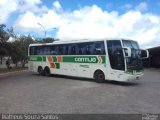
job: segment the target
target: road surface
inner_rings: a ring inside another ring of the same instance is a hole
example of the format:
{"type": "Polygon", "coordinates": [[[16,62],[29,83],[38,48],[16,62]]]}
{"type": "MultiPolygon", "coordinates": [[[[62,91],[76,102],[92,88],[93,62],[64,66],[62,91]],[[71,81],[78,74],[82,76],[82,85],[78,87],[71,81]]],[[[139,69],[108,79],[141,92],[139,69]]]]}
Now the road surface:
{"type": "Polygon", "coordinates": [[[0,78],[0,112],[3,113],[58,113],[56,114],[71,113],[105,113],[109,114],[110,113],[114,114],[115,113],[123,113],[127,114],[132,113],[160,113],[160,70],[156,69],[146,69],[143,79],[127,83],[107,82],[102,84],[93,82],[93,81],[87,79],[58,76],[47,77],[38,75],[30,72],[26,71],[21,72],[10,75],[2,76],[0,78]]]}

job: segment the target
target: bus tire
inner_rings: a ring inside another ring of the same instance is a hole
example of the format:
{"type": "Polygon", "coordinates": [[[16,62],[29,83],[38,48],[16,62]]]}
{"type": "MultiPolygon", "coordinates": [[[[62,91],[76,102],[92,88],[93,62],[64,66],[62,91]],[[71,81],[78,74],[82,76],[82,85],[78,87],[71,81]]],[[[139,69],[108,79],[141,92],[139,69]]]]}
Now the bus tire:
{"type": "Polygon", "coordinates": [[[38,72],[40,75],[44,75],[44,72],[42,67],[40,65],[38,68],[38,72]]]}
{"type": "Polygon", "coordinates": [[[105,77],[104,73],[100,70],[96,70],[94,74],[94,78],[97,83],[103,83],[105,81],[105,77]]]}
{"type": "Polygon", "coordinates": [[[44,75],[46,76],[50,76],[50,69],[47,65],[44,70],[44,75]]]}

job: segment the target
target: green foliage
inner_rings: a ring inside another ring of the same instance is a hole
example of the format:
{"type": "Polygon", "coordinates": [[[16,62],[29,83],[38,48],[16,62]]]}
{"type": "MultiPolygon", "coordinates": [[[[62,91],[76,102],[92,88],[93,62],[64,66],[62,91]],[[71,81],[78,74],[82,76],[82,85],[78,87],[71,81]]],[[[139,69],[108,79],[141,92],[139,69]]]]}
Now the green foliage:
{"type": "Polygon", "coordinates": [[[43,38],[41,42],[44,43],[50,43],[54,42],[54,38],[46,37],[48,38],[43,38]]]}
{"type": "Polygon", "coordinates": [[[11,57],[12,61],[17,65],[17,62],[21,61],[22,65],[23,68],[28,58],[28,48],[29,44],[34,43],[35,43],[35,42],[30,35],[26,36],[19,36],[15,35],[13,28],[7,29],[6,30],[6,25],[2,24],[0,26],[0,55],[1,61],[4,56],[8,56],[11,57]],[[14,40],[11,42],[7,42],[10,37],[12,37],[14,40]]]}
{"type": "Polygon", "coordinates": [[[8,47],[7,42],[8,38],[9,40],[9,35],[6,29],[6,25],[2,24],[0,24],[0,54],[1,62],[0,62],[2,65],[2,58],[6,55],[8,54],[7,45],[8,47]]]}
{"type": "Polygon", "coordinates": [[[23,68],[28,58],[28,48],[29,44],[36,42],[31,38],[33,37],[29,36],[20,36],[19,38],[18,36],[14,42],[12,42],[12,48],[11,57],[14,63],[17,64],[18,61],[21,61],[22,65],[23,68]]]}
{"type": "Polygon", "coordinates": [[[36,43],[52,43],[54,40],[54,38],[49,38],[51,37],[45,38],[44,38],[41,40],[33,40],[33,39],[30,35],[26,36],[22,35],[21,36],[17,36],[14,32],[13,28],[12,27],[9,29],[6,28],[6,25],[2,24],[0,24],[0,55],[1,61],[4,56],[8,56],[12,59],[13,63],[15,63],[17,66],[17,62],[21,61],[22,65],[23,68],[28,58],[28,48],[29,44],[36,43]],[[8,38],[12,38],[14,40],[11,42],[6,42],[10,39],[8,38]]]}
{"type": "Polygon", "coordinates": [[[10,37],[6,29],[5,30],[6,26],[7,25],[1,24],[0,25],[0,45],[4,45],[2,44],[5,43],[9,38],[10,37]]]}

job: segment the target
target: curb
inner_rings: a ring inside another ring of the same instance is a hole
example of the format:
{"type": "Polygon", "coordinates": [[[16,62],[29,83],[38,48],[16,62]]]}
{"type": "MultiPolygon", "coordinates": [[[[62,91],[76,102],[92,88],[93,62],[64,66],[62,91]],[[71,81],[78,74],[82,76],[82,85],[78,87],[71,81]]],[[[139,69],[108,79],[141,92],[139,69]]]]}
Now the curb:
{"type": "Polygon", "coordinates": [[[16,73],[25,72],[29,70],[20,70],[18,71],[19,70],[15,71],[4,73],[0,73],[0,77],[10,75],[16,73]]]}

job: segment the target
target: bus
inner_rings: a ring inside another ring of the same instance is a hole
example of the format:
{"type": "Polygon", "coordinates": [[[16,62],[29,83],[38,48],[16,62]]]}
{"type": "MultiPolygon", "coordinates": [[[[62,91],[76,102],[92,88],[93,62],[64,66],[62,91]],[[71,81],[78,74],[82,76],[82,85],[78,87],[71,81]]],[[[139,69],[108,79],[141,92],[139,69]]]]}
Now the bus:
{"type": "Polygon", "coordinates": [[[91,78],[98,82],[104,82],[105,80],[124,81],[130,81],[140,79],[143,75],[143,59],[148,58],[149,54],[147,50],[141,50],[137,42],[132,40],[125,39],[121,39],[85,39],[81,40],[61,41],[55,41],[52,43],[46,43],[30,44],[28,50],[28,56],[29,58],[28,63],[28,67],[29,71],[37,72],[41,75],[49,76],[52,74],[57,74],[61,75],[78,77],[87,78],[91,78]]]}

